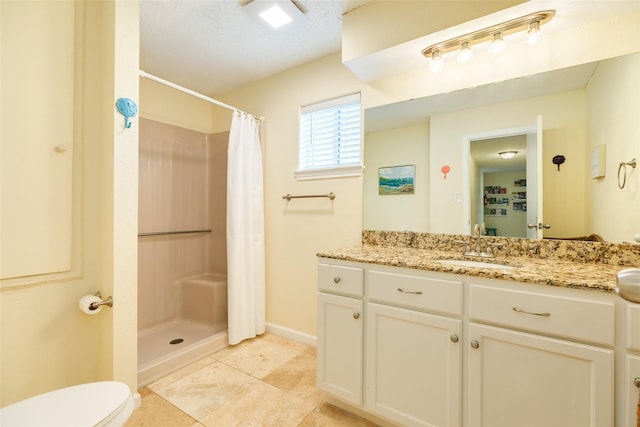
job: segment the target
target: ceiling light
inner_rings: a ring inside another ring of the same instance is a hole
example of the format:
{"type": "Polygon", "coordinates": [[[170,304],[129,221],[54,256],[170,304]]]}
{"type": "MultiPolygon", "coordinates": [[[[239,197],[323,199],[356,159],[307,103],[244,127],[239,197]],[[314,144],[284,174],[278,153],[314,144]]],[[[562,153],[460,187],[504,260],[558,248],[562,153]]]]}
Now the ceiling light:
{"type": "Polygon", "coordinates": [[[494,34],[493,39],[488,49],[490,53],[494,54],[498,54],[502,52],[506,48],[506,44],[503,38],[503,36],[501,32],[499,33],[494,34]]]}
{"type": "Polygon", "coordinates": [[[463,42],[461,46],[460,52],[458,53],[457,60],[460,63],[465,63],[470,61],[473,57],[473,53],[471,50],[468,42],[463,42]]]}
{"type": "Polygon", "coordinates": [[[432,72],[437,72],[441,70],[444,64],[444,60],[441,56],[439,51],[433,51],[430,64],[430,68],[432,72]]]}
{"type": "Polygon", "coordinates": [[[263,12],[259,13],[259,16],[274,28],[278,28],[292,21],[292,18],[283,11],[281,7],[276,4],[271,7],[263,12]]]}
{"type": "Polygon", "coordinates": [[[242,7],[244,11],[255,19],[273,29],[278,29],[290,23],[304,18],[304,15],[298,7],[290,0],[254,0],[242,7]]]}
{"type": "Polygon", "coordinates": [[[422,50],[422,54],[428,58],[433,58],[433,54],[437,51],[441,56],[459,49],[461,45],[476,46],[481,43],[493,41],[498,44],[490,49],[499,49],[500,41],[504,42],[504,38],[514,33],[528,31],[529,37],[535,39],[539,38],[539,31],[542,25],[551,20],[555,14],[555,10],[544,10],[501,23],[437,43],[433,44],[422,50]]]}
{"type": "Polygon", "coordinates": [[[536,21],[529,24],[529,28],[525,36],[525,43],[532,46],[538,43],[539,37],[540,23],[536,21]]]}
{"type": "Polygon", "coordinates": [[[504,159],[511,159],[517,155],[518,151],[504,151],[497,153],[504,159]]]}

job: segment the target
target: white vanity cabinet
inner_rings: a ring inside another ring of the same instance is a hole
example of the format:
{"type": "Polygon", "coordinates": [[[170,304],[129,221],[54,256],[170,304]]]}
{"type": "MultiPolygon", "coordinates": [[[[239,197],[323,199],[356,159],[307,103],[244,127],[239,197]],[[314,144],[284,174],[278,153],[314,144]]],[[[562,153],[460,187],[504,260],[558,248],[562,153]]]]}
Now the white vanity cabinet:
{"type": "MultiPolygon", "coordinates": [[[[531,426],[628,426],[621,416],[614,419],[614,396],[622,396],[616,385],[616,351],[622,350],[620,361],[626,361],[626,378],[640,373],[640,341],[630,341],[626,356],[619,339],[617,307],[622,304],[615,295],[594,291],[560,288],[494,279],[320,258],[318,270],[318,387],[345,404],[347,408],[393,425],[406,426],[464,426],[468,427],[531,426]]],[[[625,399],[630,402],[637,391],[631,380],[625,399]]],[[[637,321],[640,311],[629,314],[629,322],[637,321]]]]}
{"type": "Polygon", "coordinates": [[[534,291],[517,289],[527,286],[501,283],[497,286],[475,285],[472,280],[469,293],[468,376],[467,397],[469,425],[492,427],[506,426],[595,427],[613,425],[614,403],[614,340],[615,306],[613,302],[590,298],[585,291],[568,290],[576,295],[571,299],[563,289],[534,291]],[[596,342],[604,347],[576,341],[596,342]]]}
{"type": "Polygon", "coordinates": [[[422,426],[459,426],[461,410],[462,345],[461,341],[462,327],[462,281],[429,278],[419,272],[407,274],[372,269],[367,271],[366,290],[366,301],[365,406],[367,410],[403,425],[422,426]]]}

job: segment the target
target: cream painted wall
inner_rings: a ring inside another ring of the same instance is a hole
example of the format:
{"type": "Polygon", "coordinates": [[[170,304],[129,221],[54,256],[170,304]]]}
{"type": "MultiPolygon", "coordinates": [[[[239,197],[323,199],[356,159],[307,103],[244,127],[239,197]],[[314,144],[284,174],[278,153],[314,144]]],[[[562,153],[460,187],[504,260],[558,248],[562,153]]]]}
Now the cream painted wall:
{"type": "MultiPolygon", "coordinates": [[[[214,114],[218,109],[229,114],[229,111],[200,99],[186,94],[146,78],[140,78],[140,115],[149,119],[205,133],[211,133],[217,130],[219,125],[214,118],[214,114]]],[[[229,130],[229,122],[226,128],[221,129],[229,130]]]]}
{"type": "Polygon", "coordinates": [[[363,228],[369,230],[416,231],[429,232],[429,184],[428,180],[429,172],[429,126],[426,121],[424,124],[368,133],[364,136],[366,141],[364,154],[365,164],[364,179],[364,211],[363,228]],[[392,195],[378,195],[378,171],[379,167],[397,166],[402,165],[416,165],[414,194],[392,195]]]}
{"type": "Polygon", "coordinates": [[[618,189],[618,166],[620,162],[627,162],[634,158],[640,162],[640,128],[637,123],[640,116],[640,53],[616,59],[598,67],[587,88],[588,144],[590,148],[603,143],[606,147],[606,177],[592,181],[588,170],[588,188],[592,190],[593,198],[589,200],[589,208],[594,212],[590,230],[606,230],[602,237],[610,241],[632,241],[633,236],[640,233],[640,163],[635,170],[628,168],[627,183],[624,189],[618,189]],[[604,83],[613,81],[617,84],[604,83]],[[622,208],[611,208],[616,205],[622,208]]]}
{"type": "MultiPolygon", "coordinates": [[[[106,170],[113,170],[113,192],[104,194],[113,205],[110,209],[113,213],[111,225],[113,229],[104,240],[113,252],[113,264],[107,267],[113,271],[112,292],[114,300],[112,328],[113,334],[113,349],[109,356],[113,379],[127,383],[134,392],[137,388],[137,244],[138,222],[138,128],[125,129],[123,117],[113,107],[113,100],[122,97],[132,98],[134,102],[139,103],[139,84],[137,74],[139,67],[139,3],[118,1],[113,3],[113,21],[108,24],[113,27],[113,34],[110,40],[114,47],[112,63],[108,63],[113,72],[113,92],[106,97],[111,114],[105,117],[104,123],[108,124],[114,130],[107,132],[106,147],[113,146],[113,163],[104,165],[106,170]]],[[[108,369],[101,373],[109,378],[108,369]]]]}
{"type": "Polygon", "coordinates": [[[1,339],[1,406],[6,405],[36,394],[71,385],[97,380],[116,379],[126,382],[135,391],[137,384],[136,278],[137,190],[137,129],[122,130],[124,121],[114,108],[115,100],[121,96],[137,99],[137,77],[138,59],[138,2],[78,2],[76,6],[76,108],[74,127],[74,148],[73,207],[74,217],[72,277],[54,280],[31,279],[29,285],[4,288],[0,291],[1,339]],[[83,315],[77,308],[78,298],[101,290],[104,296],[113,295],[115,306],[94,316],[83,315]]]}
{"type": "Polygon", "coordinates": [[[464,232],[463,203],[454,203],[454,194],[462,191],[462,141],[464,135],[502,129],[533,126],[539,113],[543,116],[543,181],[545,198],[551,201],[544,205],[544,221],[551,224],[555,231],[562,230],[562,236],[579,236],[586,232],[585,202],[584,193],[586,186],[585,177],[587,165],[585,145],[586,108],[584,90],[580,90],[519,101],[431,116],[431,160],[430,164],[431,200],[431,232],[456,234],[464,232]],[[568,159],[558,174],[556,166],[551,163],[551,158],[557,154],[563,154],[568,159]],[[443,164],[451,165],[451,171],[446,180],[441,179],[440,169],[443,164]],[[572,219],[565,215],[567,206],[571,206],[577,217],[572,219]]]}
{"type": "Polygon", "coordinates": [[[293,175],[297,167],[298,145],[298,119],[300,106],[360,91],[364,85],[341,64],[340,54],[337,53],[217,97],[227,103],[265,117],[262,125],[265,175],[266,289],[267,323],[313,336],[316,334],[316,252],[360,243],[362,226],[362,177],[297,181],[293,175]],[[331,192],[336,194],[335,200],[323,199],[298,199],[287,202],[281,196],[288,194],[322,194],[331,192]]]}

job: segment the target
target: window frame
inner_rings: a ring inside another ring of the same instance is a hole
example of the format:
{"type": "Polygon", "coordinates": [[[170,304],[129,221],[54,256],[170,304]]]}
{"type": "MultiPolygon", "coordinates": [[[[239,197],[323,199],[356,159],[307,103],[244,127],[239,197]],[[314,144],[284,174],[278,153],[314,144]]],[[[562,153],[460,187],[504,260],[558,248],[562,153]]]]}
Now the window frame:
{"type": "Polygon", "coordinates": [[[297,180],[305,180],[334,178],[362,176],[363,166],[363,113],[361,92],[359,92],[334,98],[300,107],[299,111],[298,130],[298,166],[294,174],[297,180]],[[359,135],[358,154],[359,158],[357,164],[351,163],[344,165],[334,165],[326,167],[318,167],[302,168],[300,158],[303,143],[301,131],[303,115],[343,105],[352,103],[357,101],[359,104],[360,115],[359,120],[359,135]]]}

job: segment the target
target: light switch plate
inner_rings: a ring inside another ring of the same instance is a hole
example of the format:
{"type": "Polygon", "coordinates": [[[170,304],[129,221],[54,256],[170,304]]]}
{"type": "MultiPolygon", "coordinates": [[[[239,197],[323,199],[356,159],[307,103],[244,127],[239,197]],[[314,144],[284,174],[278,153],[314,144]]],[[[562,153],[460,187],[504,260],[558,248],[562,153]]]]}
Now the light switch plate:
{"type": "Polygon", "coordinates": [[[592,149],[591,168],[591,178],[594,179],[601,178],[605,177],[606,173],[606,148],[605,144],[601,144],[596,146],[592,149]]]}

